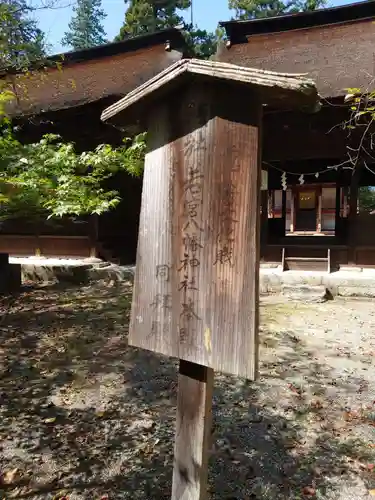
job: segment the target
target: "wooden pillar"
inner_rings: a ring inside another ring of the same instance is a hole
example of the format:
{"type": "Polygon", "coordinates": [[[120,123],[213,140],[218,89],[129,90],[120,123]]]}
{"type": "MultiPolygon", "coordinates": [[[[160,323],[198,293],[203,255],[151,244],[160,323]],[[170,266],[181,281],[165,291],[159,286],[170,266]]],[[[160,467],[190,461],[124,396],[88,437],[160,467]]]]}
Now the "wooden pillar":
{"type": "Polygon", "coordinates": [[[273,218],[273,214],[274,196],[274,190],[268,190],[268,218],[273,218]]]}
{"type": "Polygon", "coordinates": [[[321,233],[322,229],[322,187],[321,185],[318,189],[318,201],[317,220],[317,232],[320,233],[321,233]]]}
{"type": "Polygon", "coordinates": [[[341,212],[341,189],[342,179],[340,173],[339,173],[337,178],[336,187],[335,211],[335,237],[339,240],[342,236],[342,228],[340,210],[341,212]]]}
{"type": "Polygon", "coordinates": [[[260,251],[261,253],[261,257],[263,257],[265,248],[267,244],[268,240],[268,212],[269,208],[268,203],[268,190],[261,190],[261,205],[262,209],[261,216],[260,229],[261,241],[260,239],[261,247],[260,251]]]}
{"type": "Polygon", "coordinates": [[[291,209],[290,207],[291,213],[291,217],[290,232],[293,233],[295,229],[295,206],[296,208],[295,199],[296,195],[294,191],[295,190],[291,190],[291,209]]]}
{"type": "Polygon", "coordinates": [[[89,217],[89,222],[88,220],[89,228],[90,250],[90,257],[97,257],[98,253],[98,215],[94,214],[89,217]]]}
{"type": "Polygon", "coordinates": [[[282,190],[282,215],[284,232],[284,236],[285,236],[286,228],[286,190],[282,190]]]}
{"type": "Polygon", "coordinates": [[[207,498],[207,470],[211,432],[212,406],[212,398],[214,373],[212,369],[190,362],[180,360],[178,383],[177,414],[172,493],[172,500],[202,500],[207,498]]]}
{"type": "Polygon", "coordinates": [[[358,164],[353,173],[350,188],[349,214],[348,221],[349,226],[348,231],[349,248],[348,255],[349,264],[356,265],[356,243],[357,237],[356,224],[357,220],[358,200],[359,181],[362,165],[358,164]]]}
{"type": "Polygon", "coordinates": [[[346,185],[343,190],[343,217],[347,218],[348,214],[348,197],[349,189],[346,185]]]}
{"type": "MultiPolygon", "coordinates": [[[[171,255],[170,261],[180,261],[180,267],[170,275],[175,288],[171,302],[178,304],[174,319],[180,338],[178,353],[180,360],[177,412],[177,421],[172,493],[172,500],[202,500],[207,498],[207,461],[211,422],[213,371],[227,363],[228,357],[224,352],[232,348],[227,342],[230,338],[223,325],[231,321],[225,309],[233,311],[232,305],[228,308],[223,301],[226,287],[231,287],[230,295],[239,297],[230,277],[234,271],[245,274],[245,268],[253,268],[255,274],[248,283],[243,285],[247,289],[251,288],[253,297],[248,297],[245,307],[250,331],[257,330],[258,312],[249,315],[249,311],[258,311],[258,301],[260,213],[260,139],[261,107],[248,93],[242,95],[249,103],[244,114],[242,104],[236,105],[226,99],[227,89],[225,85],[212,86],[209,99],[203,87],[193,86],[184,99],[170,107],[169,119],[172,135],[175,130],[188,151],[190,144],[191,154],[186,153],[183,162],[177,153],[178,149],[171,145],[171,156],[174,160],[175,179],[169,189],[175,190],[172,198],[176,204],[171,223],[178,233],[173,237],[172,248],[176,255],[171,255]],[[192,193],[195,200],[185,224],[181,224],[181,199],[190,194],[183,193],[183,183],[177,182],[184,169],[187,182],[193,174],[197,193],[192,193]],[[253,234],[241,234],[240,221],[250,216],[247,225],[254,228],[253,234]],[[197,238],[199,248],[190,249],[182,244],[184,240],[197,238]],[[189,255],[189,265],[197,262],[195,267],[183,271],[185,255],[189,255]],[[189,319],[185,314],[183,308],[189,303],[195,308],[189,319]],[[215,252],[204,252],[211,237],[215,252]],[[241,247],[246,257],[242,259],[235,249],[241,247]],[[200,180],[204,175],[205,182],[198,191],[200,180]],[[206,234],[203,229],[207,223],[211,230],[206,234]],[[259,249],[250,251],[249,245],[259,249]],[[184,282],[188,282],[188,289],[184,289],[184,282]],[[190,108],[190,116],[185,113],[190,108]]],[[[249,333],[242,335],[240,331],[245,323],[241,318],[238,322],[243,354],[238,360],[239,365],[246,364],[250,379],[255,375],[248,352],[251,346],[246,347],[242,342],[248,343],[249,333]]],[[[263,191],[263,220],[267,221],[267,191],[263,191]]]]}
{"type": "Polygon", "coordinates": [[[41,243],[41,239],[39,234],[38,232],[35,236],[35,255],[36,257],[40,257],[42,256],[41,243]]]}

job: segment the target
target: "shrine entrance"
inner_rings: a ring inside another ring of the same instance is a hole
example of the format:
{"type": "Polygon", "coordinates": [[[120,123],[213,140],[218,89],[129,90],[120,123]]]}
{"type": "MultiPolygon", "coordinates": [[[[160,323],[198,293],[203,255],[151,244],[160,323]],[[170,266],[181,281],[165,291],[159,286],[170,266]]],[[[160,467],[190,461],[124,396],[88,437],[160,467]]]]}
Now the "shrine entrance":
{"type": "Polygon", "coordinates": [[[295,231],[300,232],[317,232],[317,202],[316,189],[305,189],[297,191],[296,196],[295,230],[295,231]]]}
{"type": "MultiPolygon", "coordinates": [[[[299,186],[288,186],[285,197],[285,236],[335,236],[337,218],[340,213],[342,207],[345,207],[347,203],[347,197],[344,190],[335,184],[324,184],[310,184],[299,186]]],[[[280,217],[282,214],[282,195],[279,195],[280,213],[280,217]]],[[[277,198],[275,195],[275,202],[277,198]]]]}

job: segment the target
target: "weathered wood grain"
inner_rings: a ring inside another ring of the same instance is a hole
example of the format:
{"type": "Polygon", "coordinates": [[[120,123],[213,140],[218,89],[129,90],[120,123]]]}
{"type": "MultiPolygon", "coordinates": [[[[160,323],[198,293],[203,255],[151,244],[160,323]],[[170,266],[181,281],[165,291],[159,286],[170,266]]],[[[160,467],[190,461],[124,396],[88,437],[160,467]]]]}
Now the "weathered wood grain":
{"type": "Polygon", "coordinates": [[[198,83],[171,97],[150,112],[149,127],[149,152],[146,156],[135,282],[129,340],[132,345],[252,379],[256,376],[257,364],[258,301],[260,190],[259,133],[262,106],[239,87],[237,104],[227,98],[227,85],[211,84],[208,91],[198,83]]]}
{"type": "Polygon", "coordinates": [[[211,421],[212,397],[214,373],[212,369],[184,361],[180,361],[178,381],[177,416],[176,427],[174,461],[172,493],[171,500],[203,500],[207,498],[207,470],[209,445],[211,430],[211,421]]]}

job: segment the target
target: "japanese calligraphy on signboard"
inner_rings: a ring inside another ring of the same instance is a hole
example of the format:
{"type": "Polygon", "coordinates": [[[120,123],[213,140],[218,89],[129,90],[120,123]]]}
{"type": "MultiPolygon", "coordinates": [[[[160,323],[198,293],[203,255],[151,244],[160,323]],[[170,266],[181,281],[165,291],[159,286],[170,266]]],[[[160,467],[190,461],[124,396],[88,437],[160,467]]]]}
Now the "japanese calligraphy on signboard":
{"type": "Polygon", "coordinates": [[[133,345],[208,366],[218,370],[254,378],[256,367],[254,343],[257,330],[258,272],[258,199],[260,175],[257,153],[257,129],[247,122],[242,125],[212,114],[209,99],[196,96],[192,90],[175,110],[174,117],[179,126],[179,134],[174,130],[167,104],[158,107],[159,119],[152,121],[149,132],[150,150],[146,158],[143,189],[135,285],[129,341],[133,345]],[[218,142],[225,135],[229,146],[225,155],[215,155],[218,142]],[[249,129],[253,131],[254,141],[249,134],[249,129]]]}

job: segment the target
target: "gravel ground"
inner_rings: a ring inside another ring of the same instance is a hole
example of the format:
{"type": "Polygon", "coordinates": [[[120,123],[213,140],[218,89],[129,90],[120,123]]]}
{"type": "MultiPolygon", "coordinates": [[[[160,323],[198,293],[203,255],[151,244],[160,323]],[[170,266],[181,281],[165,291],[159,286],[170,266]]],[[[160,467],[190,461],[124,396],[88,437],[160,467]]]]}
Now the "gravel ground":
{"type": "MultiPolygon", "coordinates": [[[[126,346],[126,336],[131,290],[130,283],[113,286],[97,283],[84,288],[32,287],[18,297],[4,299],[0,304],[0,498],[92,500],[107,499],[158,500],[170,498],[176,391],[176,362],[126,346]]],[[[261,306],[261,373],[257,383],[217,374],[215,381],[213,443],[210,465],[210,499],[250,500],[316,498],[348,500],[372,498],[375,494],[375,390],[371,383],[375,378],[375,309],[373,301],[337,300],[315,305],[289,301],[279,297],[265,297],[261,306]]]]}

